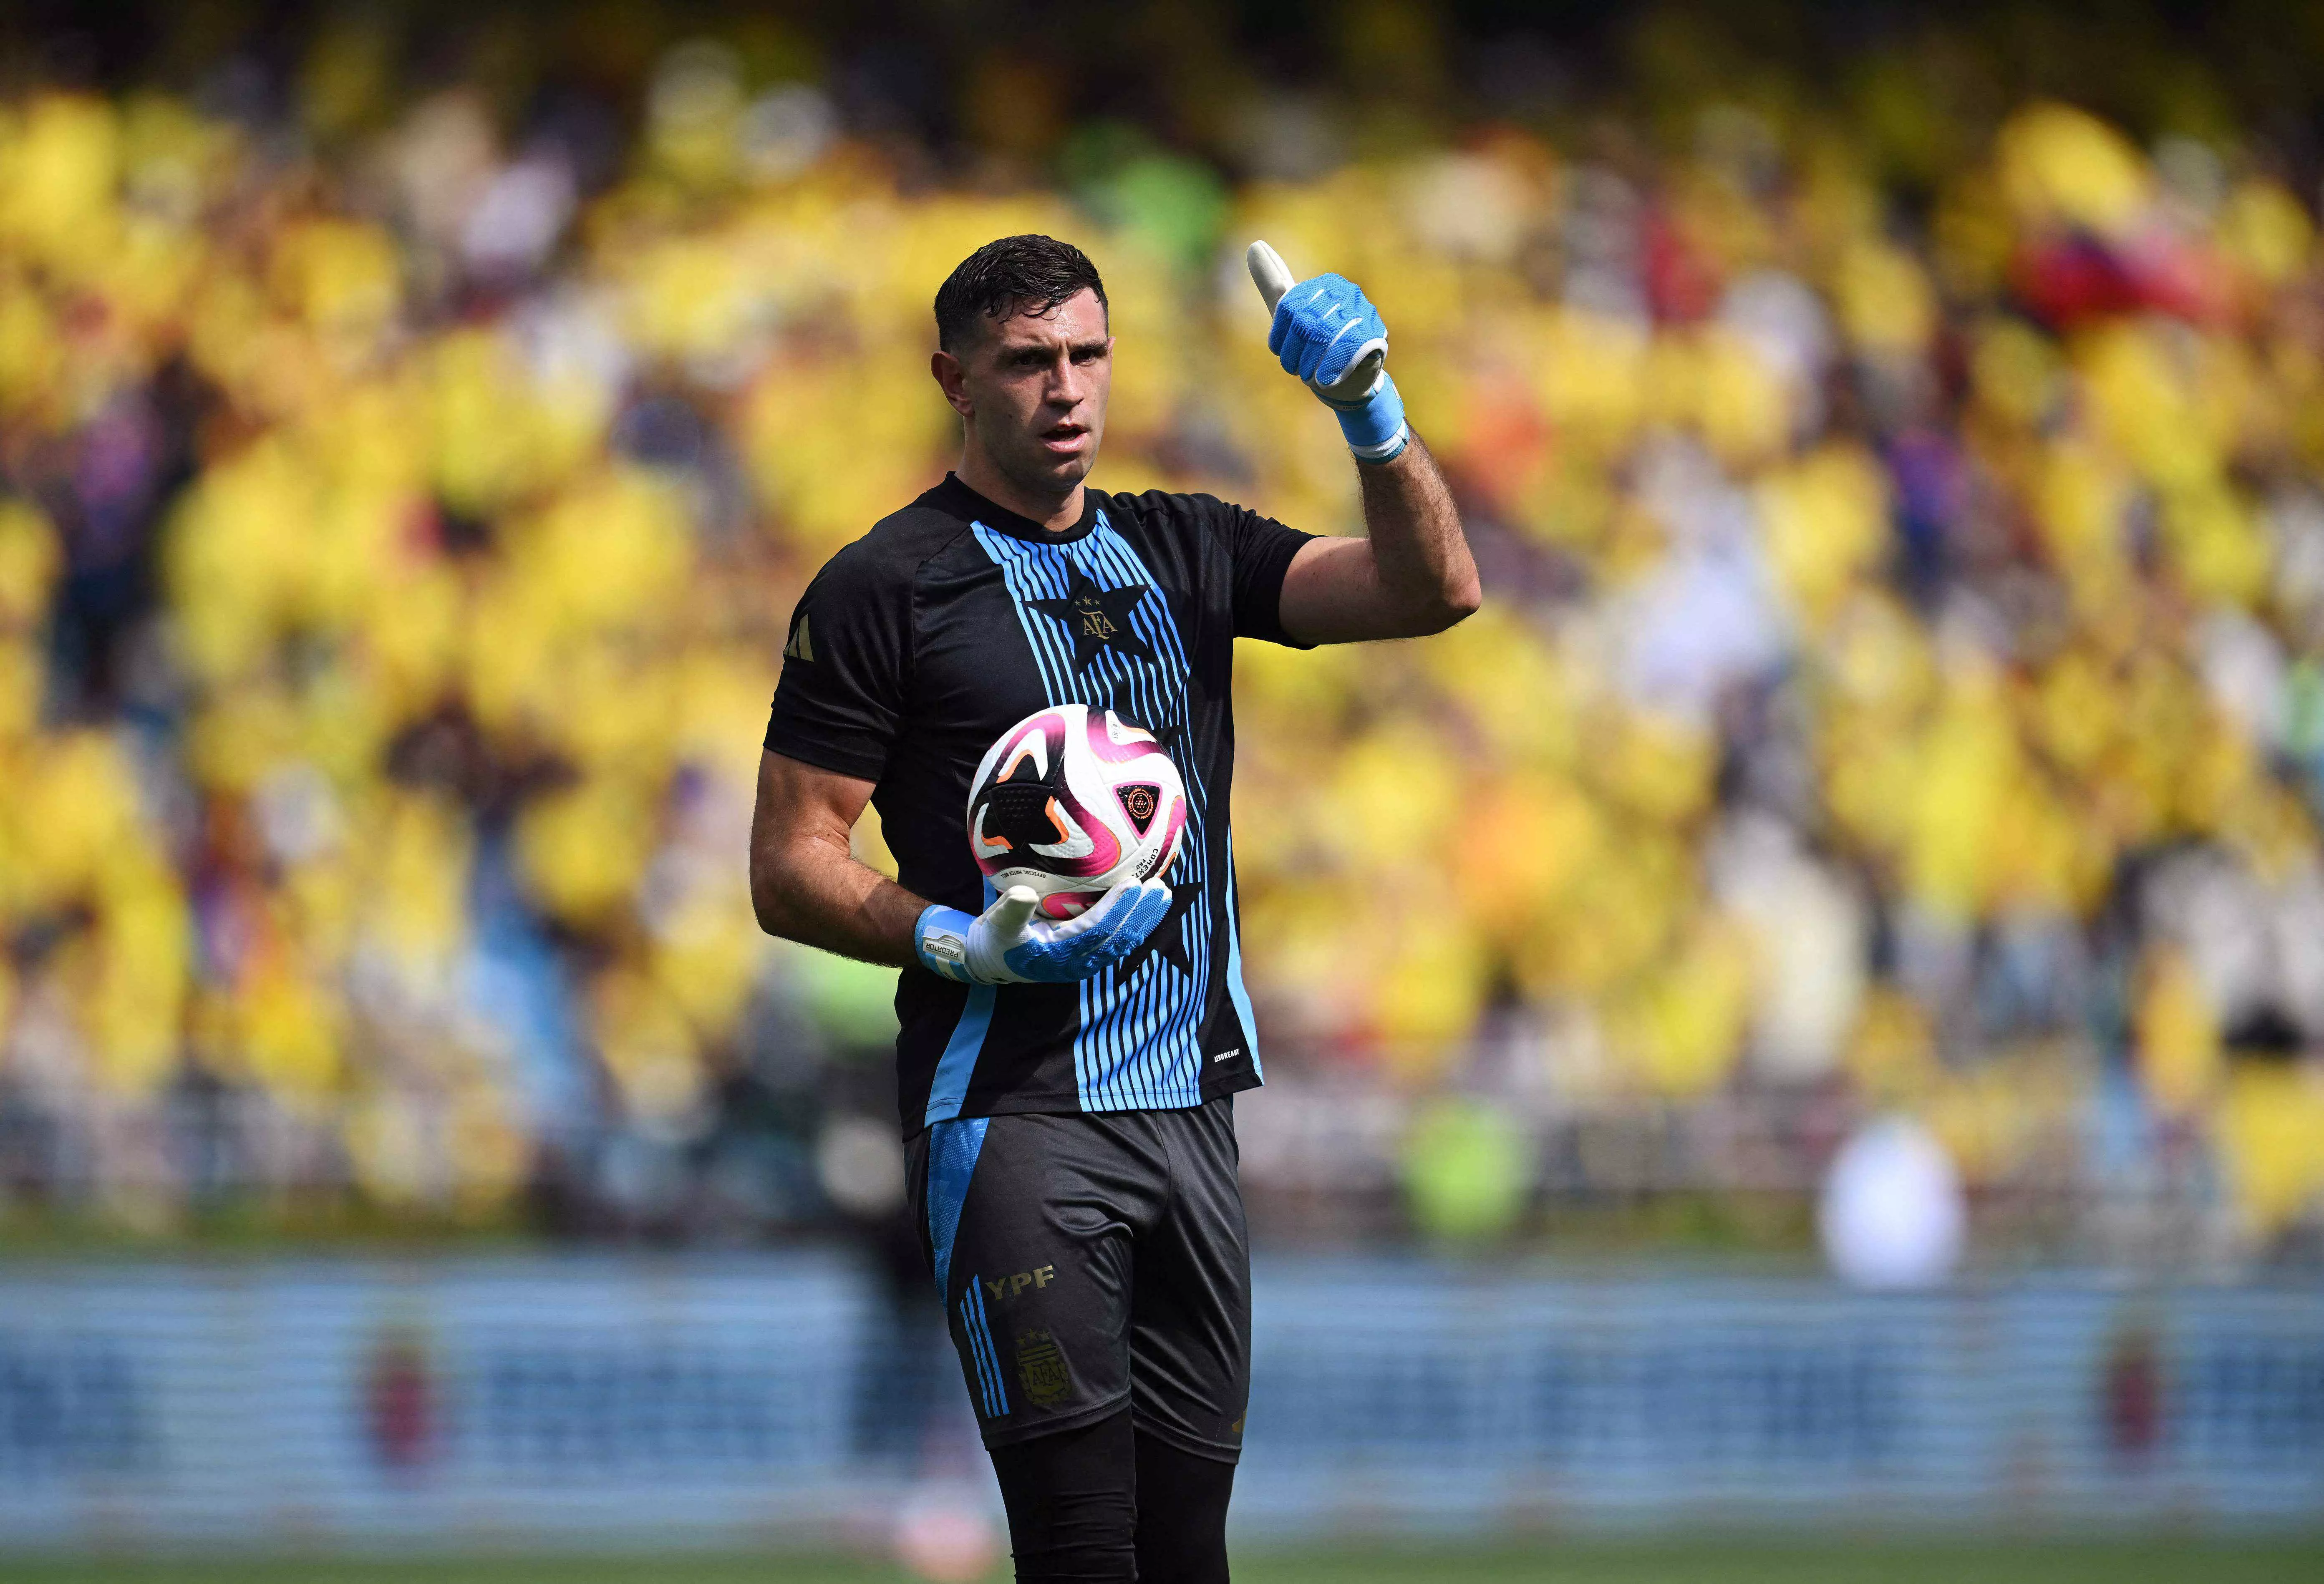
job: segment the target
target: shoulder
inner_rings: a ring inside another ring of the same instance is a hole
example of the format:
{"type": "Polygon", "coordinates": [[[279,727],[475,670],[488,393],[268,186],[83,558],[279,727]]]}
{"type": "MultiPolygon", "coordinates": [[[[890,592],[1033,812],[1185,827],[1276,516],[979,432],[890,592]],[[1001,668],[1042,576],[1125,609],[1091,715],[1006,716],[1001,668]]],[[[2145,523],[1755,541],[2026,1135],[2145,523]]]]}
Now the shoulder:
{"type": "Polygon", "coordinates": [[[1110,514],[1157,531],[1222,532],[1245,513],[1243,509],[1203,493],[1175,493],[1155,490],[1131,494],[1109,494],[1103,498],[1110,514]]]}
{"type": "Polygon", "coordinates": [[[883,592],[899,594],[908,591],[921,567],[969,532],[966,520],[924,497],[879,520],[862,537],[835,551],[816,576],[815,583],[855,595],[876,596],[883,592]]]}

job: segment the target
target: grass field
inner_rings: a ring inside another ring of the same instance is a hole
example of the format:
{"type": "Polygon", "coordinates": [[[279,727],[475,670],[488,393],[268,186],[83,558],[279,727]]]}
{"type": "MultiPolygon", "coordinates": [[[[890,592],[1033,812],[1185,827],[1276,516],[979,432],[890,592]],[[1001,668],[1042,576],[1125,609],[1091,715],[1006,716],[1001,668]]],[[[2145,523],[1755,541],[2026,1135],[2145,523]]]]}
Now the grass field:
{"type": "MultiPolygon", "coordinates": [[[[1615,1546],[1590,1544],[1498,1552],[1403,1547],[1347,1552],[1248,1553],[1235,1561],[1237,1584],[2316,1584],[2324,1579],[2324,1541],[2268,1544],[2121,1544],[1901,1545],[1874,1543],[1807,1547],[1759,1543],[1615,1546]]],[[[676,1554],[631,1559],[552,1559],[501,1561],[0,1561],[0,1584],[907,1584],[908,1575],[883,1565],[780,1556],[715,1557],[676,1554]]]]}

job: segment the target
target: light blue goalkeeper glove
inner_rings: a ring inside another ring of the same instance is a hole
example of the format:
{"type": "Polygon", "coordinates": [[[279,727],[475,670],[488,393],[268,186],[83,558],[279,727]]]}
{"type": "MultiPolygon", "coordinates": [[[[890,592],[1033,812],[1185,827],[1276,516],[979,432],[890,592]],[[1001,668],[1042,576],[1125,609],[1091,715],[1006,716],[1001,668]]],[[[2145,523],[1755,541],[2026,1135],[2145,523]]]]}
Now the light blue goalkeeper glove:
{"type": "Polygon", "coordinates": [[[1140,944],[1169,910],[1172,891],[1159,880],[1119,883],[1074,919],[1056,922],[1037,915],[1038,896],[1029,887],[1013,886],[980,916],[936,904],[923,910],[915,926],[915,948],[920,962],[932,972],[958,982],[982,984],[1072,982],[1089,979],[1119,962],[1140,944]]]}
{"type": "Polygon", "coordinates": [[[1277,252],[1261,240],[1251,244],[1245,261],[1262,297],[1274,315],[1268,343],[1286,371],[1296,374],[1336,414],[1350,447],[1360,461],[1378,464],[1392,460],[1410,439],[1400,396],[1384,367],[1388,338],[1383,320],[1358,286],[1338,274],[1324,274],[1296,282],[1277,252]]]}

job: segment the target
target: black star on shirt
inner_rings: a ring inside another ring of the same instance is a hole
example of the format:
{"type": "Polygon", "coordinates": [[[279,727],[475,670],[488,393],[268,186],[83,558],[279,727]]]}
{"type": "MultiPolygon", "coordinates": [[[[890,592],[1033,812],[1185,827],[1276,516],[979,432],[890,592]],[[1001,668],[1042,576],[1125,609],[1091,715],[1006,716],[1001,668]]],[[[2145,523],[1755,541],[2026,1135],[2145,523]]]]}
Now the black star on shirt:
{"type": "Polygon", "coordinates": [[[1110,647],[1132,657],[1152,660],[1149,646],[1130,629],[1129,616],[1148,591],[1146,585],[1127,585],[1112,589],[1100,589],[1079,567],[1068,562],[1068,592],[1064,597],[1027,601],[1030,607],[1063,622],[1073,640],[1075,673],[1084,672],[1101,649],[1110,647]]]}
{"type": "Polygon", "coordinates": [[[1191,979],[1194,973],[1185,928],[1188,910],[1205,888],[1198,881],[1171,886],[1172,901],[1168,911],[1152,931],[1120,964],[1118,973],[1125,981],[1149,957],[1157,953],[1191,979]]]}

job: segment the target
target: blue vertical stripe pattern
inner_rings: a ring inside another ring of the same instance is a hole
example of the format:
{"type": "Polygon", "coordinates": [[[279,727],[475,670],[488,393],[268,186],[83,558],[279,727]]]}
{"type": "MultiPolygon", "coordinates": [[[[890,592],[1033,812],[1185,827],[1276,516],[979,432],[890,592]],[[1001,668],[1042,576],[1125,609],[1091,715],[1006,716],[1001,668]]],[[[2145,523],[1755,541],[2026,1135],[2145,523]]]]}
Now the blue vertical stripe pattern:
{"type": "MultiPolygon", "coordinates": [[[[1101,510],[1093,531],[1077,542],[1029,542],[973,523],[977,540],[1001,569],[1051,703],[1120,708],[1138,724],[1160,735],[1175,727],[1182,744],[1188,730],[1185,686],[1191,665],[1161,585],[1101,510]],[[1129,614],[1130,627],[1156,657],[1150,663],[1108,647],[1098,649],[1085,670],[1075,671],[1072,639],[1062,622],[1031,608],[1030,601],[1066,597],[1074,571],[1103,590],[1141,584],[1148,590],[1129,614]]],[[[1208,886],[1207,796],[1191,755],[1173,752],[1187,792],[1188,818],[1180,851],[1167,880],[1203,885],[1182,923],[1162,926],[1185,929],[1192,978],[1155,951],[1127,975],[1112,969],[1080,985],[1080,1027],[1074,1052],[1080,1103],[1088,1110],[1189,1107],[1202,1104],[1200,1027],[1210,990],[1211,942],[1216,924],[1208,886]]],[[[1238,1006],[1248,1038],[1253,1025],[1243,997],[1238,1006]]]]}
{"type": "Polygon", "coordinates": [[[1264,1073],[1257,1040],[1257,1021],[1242,972],[1239,933],[1239,914],[1232,868],[1230,863],[1225,889],[1227,940],[1226,988],[1242,1027],[1254,1075],[1264,1081],[1264,1073]]]}
{"type": "MultiPolygon", "coordinates": [[[[962,1013],[936,1065],[923,1120],[926,1127],[957,1117],[962,1109],[974,1068],[988,1034],[995,1005],[995,986],[978,984],[969,986],[962,1013]]],[[[990,907],[996,896],[989,879],[983,885],[983,904],[990,907]]]]}
{"type": "Polygon", "coordinates": [[[981,1278],[973,1275],[967,1284],[961,1304],[964,1326],[975,1364],[986,1418],[1005,1417],[1009,1412],[1005,1389],[984,1310],[981,1278]]]}
{"type": "Polygon", "coordinates": [[[936,1278],[939,1294],[948,1290],[948,1270],[963,1208],[989,1126],[989,1119],[945,1119],[931,1126],[927,1158],[927,1179],[925,1196],[936,1278]]]}

